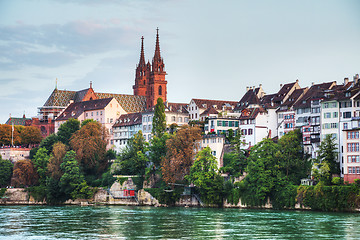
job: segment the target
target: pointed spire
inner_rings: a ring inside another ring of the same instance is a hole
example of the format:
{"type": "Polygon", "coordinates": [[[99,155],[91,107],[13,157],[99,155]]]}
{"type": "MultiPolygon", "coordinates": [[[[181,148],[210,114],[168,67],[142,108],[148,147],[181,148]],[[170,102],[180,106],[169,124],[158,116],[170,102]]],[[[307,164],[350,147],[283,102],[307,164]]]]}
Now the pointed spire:
{"type": "Polygon", "coordinates": [[[145,61],[144,52],[144,48],[143,41],[144,43],[144,38],[142,35],[141,42],[141,53],[140,57],[139,66],[145,66],[145,61]]]}
{"type": "Polygon", "coordinates": [[[161,59],[160,51],[159,36],[159,28],[155,29],[157,30],[156,40],[156,44],[154,57],[154,61],[160,61],[161,59]]]}
{"type": "Polygon", "coordinates": [[[90,88],[92,88],[92,81],[90,81],[90,88]]]}
{"type": "Polygon", "coordinates": [[[57,83],[58,79],[56,77],[56,82],[55,89],[57,89],[57,83]]]}

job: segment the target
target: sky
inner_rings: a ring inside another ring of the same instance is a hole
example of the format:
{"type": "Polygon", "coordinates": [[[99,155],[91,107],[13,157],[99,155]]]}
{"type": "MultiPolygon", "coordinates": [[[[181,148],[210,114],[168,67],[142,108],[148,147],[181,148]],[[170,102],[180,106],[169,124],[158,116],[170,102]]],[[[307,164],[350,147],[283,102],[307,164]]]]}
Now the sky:
{"type": "Polygon", "coordinates": [[[301,87],[311,86],[313,82],[318,83],[335,81],[340,85],[345,77],[352,79],[355,74],[360,73],[360,0],[304,0],[300,1],[286,0],[222,0],[71,0],[0,0],[0,123],[5,123],[10,113],[14,117],[22,117],[23,113],[28,117],[34,117],[55,88],[77,91],[88,88],[91,80],[95,92],[133,94],[132,86],[135,78],[135,69],[140,57],[141,36],[144,36],[145,59],[151,61],[154,54],[157,27],[159,29],[161,54],[165,64],[168,98],[169,102],[189,103],[192,98],[196,98],[239,101],[245,92],[247,86],[262,86],[265,92],[269,94],[277,92],[281,84],[293,82],[298,79],[301,87]]]}

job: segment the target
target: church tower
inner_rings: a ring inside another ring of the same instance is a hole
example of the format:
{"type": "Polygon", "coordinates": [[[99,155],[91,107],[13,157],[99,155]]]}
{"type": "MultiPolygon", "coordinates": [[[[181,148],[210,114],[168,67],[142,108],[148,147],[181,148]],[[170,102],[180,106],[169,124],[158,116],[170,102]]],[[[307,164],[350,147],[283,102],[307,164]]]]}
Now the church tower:
{"type": "Polygon", "coordinates": [[[166,73],[164,68],[165,68],[164,62],[162,58],[161,57],[160,51],[159,36],[159,31],[158,27],[157,29],[155,52],[152,62],[152,68],[150,74],[149,84],[147,86],[147,95],[146,93],[147,101],[147,108],[150,108],[156,105],[157,101],[158,98],[161,97],[165,103],[167,100],[167,82],[165,79],[166,73]]]}
{"type": "Polygon", "coordinates": [[[137,66],[136,71],[135,81],[135,85],[133,85],[134,95],[141,96],[146,96],[147,86],[149,83],[150,74],[151,66],[150,68],[150,63],[146,64],[145,65],[144,47],[143,43],[144,41],[144,37],[142,37],[141,40],[141,51],[139,63],[137,66]]]}

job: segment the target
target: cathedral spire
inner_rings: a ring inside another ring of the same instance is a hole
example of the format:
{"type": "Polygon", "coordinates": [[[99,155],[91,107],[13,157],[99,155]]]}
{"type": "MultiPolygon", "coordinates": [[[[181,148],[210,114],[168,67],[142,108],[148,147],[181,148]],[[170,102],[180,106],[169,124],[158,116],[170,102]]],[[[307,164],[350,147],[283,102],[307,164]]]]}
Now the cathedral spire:
{"type": "Polygon", "coordinates": [[[157,27],[156,31],[157,30],[156,40],[156,44],[154,57],[154,61],[159,61],[157,62],[161,61],[160,49],[159,38],[159,30],[157,27]]]}
{"type": "Polygon", "coordinates": [[[145,66],[145,61],[144,52],[144,48],[143,41],[144,43],[144,38],[142,35],[141,42],[141,51],[139,65],[139,66],[143,67],[141,66],[145,66]]]}

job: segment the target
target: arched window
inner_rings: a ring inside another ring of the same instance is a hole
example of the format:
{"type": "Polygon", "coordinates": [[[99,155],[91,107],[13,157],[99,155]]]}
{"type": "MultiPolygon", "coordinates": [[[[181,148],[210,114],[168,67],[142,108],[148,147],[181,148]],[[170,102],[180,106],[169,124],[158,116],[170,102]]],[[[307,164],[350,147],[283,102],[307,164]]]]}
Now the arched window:
{"type": "Polygon", "coordinates": [[[143,85],[145,85],[145,79],[143,82],[143,85]]]}
{"type": "Polygon", "coordinates": [[[158,93],[160,95],[162,95],[162,86],[159,86],[158,93]]]}

